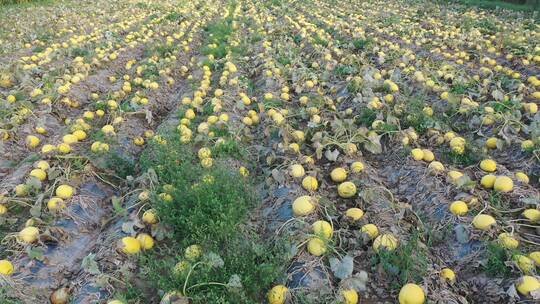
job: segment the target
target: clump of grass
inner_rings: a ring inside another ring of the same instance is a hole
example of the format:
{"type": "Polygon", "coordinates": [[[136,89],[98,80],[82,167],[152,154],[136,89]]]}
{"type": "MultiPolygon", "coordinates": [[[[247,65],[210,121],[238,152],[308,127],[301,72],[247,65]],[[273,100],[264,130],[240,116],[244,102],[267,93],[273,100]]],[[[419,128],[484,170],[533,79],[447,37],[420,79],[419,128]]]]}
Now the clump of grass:
{"type": "Polygon", "coordinates": [[[126,155],[124,151],[119,150],[117,151],[112,151],[102,154],[101,157],[94,160],[93,163],[96,167],[114,172],[115,176],[124,179],[128,176],[133,176],[136,171],[135,163],[133,159],[126,155]]]}
{"type": "Polygon", "coordinates": [[[282,106],[283,106],[283,102],[281,100],[275,99],[271,99],[269,100],[265,100],[263,103],[263,104],[266,110],[267,109],[278,108],[282,106]]]}
{"type": "Polygon", "coordinates": [[[359,79],[353,78],[352,80],[348,82],[347,87],[347,91],[352,94],[355,94],[361,91],[363,87],[363,85],[361,79],[359,79]]]}
{"type": "Polygon", "coordinates": [[[74,57],[85,57],[90,53],[87,49],[79,48],[75,48],[71,50],[71,56],[74,57]]]}
{"type": "Polygon", "coordinates": [[[473,88],[472,84],[459,82],[454,84],[453,84],[450,89],[450,92],[457,95],[462,95],[467,93],[473,88]]]}
{"type": "Polygon", "coordinates": [[[182,15],[180,13],[176,12],[171,12],[164,18],[170,21],[180,21],[182,19],[182,15]]]}
{"type": "Polygon", "coordinates": [[[511,209],[512,206],[510,201],[504,197],[504,195],[499,192],[493,191],[492,190],[489,195],[488,199],[490,206],[494,208],[494,214],[497,215],[503,215],[500,213],[508,210],[511,209]]]}
{"type": "Polygon", "coordinates": [[[428,129],[433,128],[440,128],[445,124],[443,115],[437,112],[436,112],[431,116],[424,112],[424,109],[428,104],[424,101],[428,98],[422,94],[418,95],[411,96],[409,100],[405,103],[405,107],[403,115],[404,116],[400,119],[403,127],[405,128],[412,127],[420,134],[424,134],[428,129]]]}
{"type": "Polygon", "coordinates": [[[167,56],[173,54],[175,50],[175,46],[164,43],[158,43],[149,48],[145,49],[145,56],[147,57],[151,57],[152,55],[156,55],[162,58],[167,56]]]}
{"type": "Polygon", "coordinates": [[[161,145],[155,149],[150,149],[141,159],[143,170],[154,169],[159,179],[160,184],[171,184],[174,190],[170,192],[173,198],[172,202],[160,201],[157,195],[152,206],[158,213],[162,222],[172,229],[173,241],[152,254],[142,257],[143,273],[160,290],[177,290],[186,294],[196,303],[261,303],[267,290],[282,275],[285,262],[284,246],[279,242],[274,243],[261,240],[254,228],[245,225],[253,208],[257,206],[258,198],[250,180],[241,176],[238,171],[219,161],[219,158],[238,148],[227,141],[219,148],[213,150],[216,163],[212,168],[206,169],[200,166],[197,157],[190,147],[180,143],[177,133],[166,136],[167,145],[161,145]],[[190,260],[184,256],[185,249],[194,244],[201,246],[203,255],[199,260],[190,260]],[[186,262],[189,270],[179,272],[173,270],[176,264],[182,261],[186,262]]]}
{"type": "Polygon", "coordinates": [[[144,298],[144,294],[143,293],[140,289],[135,286],[128,284],[124,289],[115,293],[114,298],[120,300],[125,302],[123,303],[130,303],[134,302],[138,303],[137,300],[144,298]]]}
{"type": "Polygon", "coordinates": [[[51,0],[0,0],[0,6],[5,5],[15,5],[24,7],[27,6],[42,4],[51,4],[54,2],[51,0]]]}
{"type": "Polygon", "coordinates": [[[499,0],[459,0],[458,2],[463,4],[467,6],[476,6],[480,8],[493,10],[498,9],[504,9],[516,11],[521,11],[531,13],[534,11],[540,11],[540,2],[536,1],[530,1],[523,3],[516,3],[499,0]]]}
{"type": "Polygon", "coordinates": [[[363,50],[367,48],[372,42],[371,40],[365,39],[354,39],[352,43],[355,50],[363,50]]]}
{"type": "Polygon", "coordinates": [[[360,125],[363,126],[371,126],[371,125],[376,118],[377,116],[375,111],[371,109],[366,107],[362,107],[359,111],[359,115],[355,118],[355,123],[360,125]]]}
{"type": "MultiPolygon", "coordinates": [[[[159,76],[159,71],[158,67],[154,64],[146,64],[142,73],[142,76],[149,79],[157,79],[159,76]]],[[[154,54],[154,52],[165,52],[165,49],[160,49],[157,47],[155,48],[144,50],[150,54],[154,54]]]]}
{"type": "Polygon", "coordinates": [[[489,276],[496,277],[508,278],[511,274],[511,269],[505,265],[506,262],[512,254],[509,254],[506,249],[501,246],[495,242],[488,242],[486,249],[486,260],[484,266],[483,265],[484,270],[489,276]]]}
{"type": "Polygon", "coordinates": [[[482,158],[482,154],[479,148],[475,146],[469,145],[465,145],[465,151],[461,154],[455,152],[449,148],[442,149],[441,157],[443,161],[450,163],[457,166],[470,166],[479,162],[482,158]]]}
{"type": "Polygon", "coordinates": [[[345,78],[346,76],[351,75],[357,73],[357,69],[355,66],[351,65],[343,65],[341,64],[336,67],[335,72],[336,76],[341,78],[345,78]]]}
{"type": "Polygon", "coordinates": [[[405,244],[401,244],[394,251],[380,250],[374,259],[374,264],[381,266],[391,280],[392,287],[396,289],[410,282],[418,282],[422,280],[427,271],[427,267],[430,262],[428,257],[428,253],[424,246],[421,246],[421,234],[417,232],[413,232],[409,241],[405,244]]]}
{"type": "Polygon", "coordinates": [[[324,46],[322,47],[327,47],[328,45],[328,41],[325,39],[324,39],[317,35],[314,39],[313,42],[314,44],[324,46]]]}
{"type": "Polygon", "coordinates": [[[232,18],[222,19],[209,24],[205,29],[206,34],[207,32],[208,38],[207,44],[214,44],[216,47],[210,47],[206,46],[202,51],[204,55],[213,55],[216,59],[220,59],[226,56],[228,51],[227,44],[228,39],[232,34],[234,30],[232,23],[232,18]]]}
{"type": "Polygon", "coordinates": [[[519,109],[521,105],[520,104],[520,103],[511,99],[507,100],[508,101],[494,102],[490,103],[490,104],[496,112],[503,113],[514,111],[519,109]]]}
{"type": "Polygon", "coordinates": [[[9,296],[8,293],[7,287],[0,287],[0,297],[1,301],[0,303],[5,304],[20,304],[23,303],[9,296]]]}
{"type": "Polygon", "coordinates": [[[246,184],[236,182],[241,179],[239,174],[231,172],[222,167],[214,168],[210,170],[203,170],[200,166],[191,164],[192,160],[183,159],[168,159],[164,161],[156,168],[156,172],[164,184],[170,184],[174,186],[175,190],[172,194],[178,204],[160,203],[156,204],[156,208],[165,222],[169,224],[174,230],[176,239],[189,240],[207,243],[219,243],[226,240],[226,236],[234,234],[237,224],[245,220],[249,208],[253,206],[254,200],[253,194],[249,192],[246,184]],[[210,176],[214,179],[213,183],[205,182],[200,178],[204,176],[210,176]],[[181,162],[179,166],[175,161],[181,162]]]}
{"type": "Polygon", "coordinates": [[[239,143],[237,141],[230,139],[226,139],[221,143],[215,146],[212,150],[212,154],[216,156],[217,157],[227,157],[236,158],[236,159],[240,158],[245,155],[244,154],[240,147],[239,143]]]}

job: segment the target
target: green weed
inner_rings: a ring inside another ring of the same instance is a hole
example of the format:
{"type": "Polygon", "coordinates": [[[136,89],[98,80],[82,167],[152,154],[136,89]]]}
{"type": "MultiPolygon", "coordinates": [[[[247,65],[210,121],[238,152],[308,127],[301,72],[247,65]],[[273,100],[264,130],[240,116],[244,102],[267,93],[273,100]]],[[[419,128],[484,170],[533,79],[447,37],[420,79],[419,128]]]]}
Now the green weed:
{"type": "Polygon", "coordinates": [[[479,162],[482,156],[479,149],[477,147],[469,145],[465,145],[465,150],[461,155],[448,148],[443,149],[441,154],[442,160],[449,163],[453,165],[462,166],[469,166],[479,162]]]}
{"type": "Polygon", "coordinates": [[[371,40],[365,39],[354,39],[352,43],[355,50],[363,50],[367,48],[371,43],[371,40]]]}
{"type": "Polygon", "coordinates": [[[169,184],[173,186],[171,193],[173,202],[163,202],[156,197],[153,206],[157,211],[162,221],[171,227],[174,241],[168,247],[142,258],[143,273],[158,289],[184,291],[193,299],[194,303],[260,303],[273,282],[283,273],[284,257],[284,245],[271,245],[259,238],[255,230],[242,224],[248,219],[250,211],[257,205],[258,198],[252,184],[235,170],[219,162],[219,158],[239,150],[238,144],[228,141],[212,150],[217,161],[211,169],[202,168],[194,152],[187,146],[180,143],[178,134],[174,133],[165,137],[168,144],[157,149],[150,149],[140,158],[144,170],[154,169],[161,184],[169,184]],[[199,260],[189,261],[182,257],[185,249],[194,244],[200,245],[203,250],[203,255],[199,260]],[[190,271],[171,271],[180,260],[188,263],[190,271]]]}
{"type": "Polygon", "coordinates": [[[498,211],[505,211],[510,209],[511,207],[511,202],[506,199],[501,193],[495,191],[491,191],[489,195],[488,200],[490,204],[490,206],[496,208],[495,212],[497,216],[498,211]]]}
{"type": "MultiPolygon", "coordinates": [[[[501,0],[459,0],[458,2],[467,6],[476,6],[480,8],[493,10],[498,9],[504,9],[516,11],[520,11],[528,13],[532,13],[534,11],[540,11],[540,2],[536,1],[529,1],[522,4],[514,3],[501,0]]],[[[446,0],[445,3],[450,1],[446,0]]],[[[456,4],[453,1],[452,4],[456,4]]]]}
{"type": "Polygon", "coordinates": [[[176,12],[171,12],[164,18],[170,21],[178,21],[182,20],[182,15],[180,13],[176,12]]]}
{"type": "Polygon", "coordinates": [[[337,77],[343,78],[350,75],[357,73],[358,69],[354,66],[350,65],[338,65],[335,69],[335,73],[337,77]]]}
{"type": "Polygon", "coordinates": [[[427,267],[430,262],[428,257],[428,253],[424,246],[421,245],[421,235],[417,232],[413,232],[408,242],[399,246],[394,251],[380,250],[374,260],[375,264],[380,265],[391,279],[393,288],[398,288],[409,282],[418,282],[422,281],[423,277],[427,272],[427,267]]]}
{"type": "Polygon", "coordinates": [[[215,146],[212,150],[212,154],[216,156],[217,157],[223,157],[240,158],[244,155],[237,141],[230,139],[228,139],[215,146]]]}
{"type": "Polygon", "coordinates": [[[438,123],[436,116],[429,116],[423,112],[423,108],[425,107],[424,98],[423,96],[413,96],[406,104],[405,114],[406,112],[405,118],[402,122],[405,127],[411,127],[415,129],[418,133],[423,134],[430,128],[435,127],[438,123]]]}
{"type": "Polygon", "coordinates": [[[7,287],[0,287],[0,303],[3,304],[22,304],[22,302],[13,298],[8,295],[8,292],[7,287]]]}
{"type": "Polygon", "coordinates": [[[93,164],[98,168],[112,172],[114,172],[115,176],[124,179],[128,176],[133,176],[136,172],[134,160],[127,156],[124,151],[119,150],[117,151],[112,150],[102,154],[102,156],[94,160],[93,164]]]}
{"type": "Polygon", "coordinates": [[[484,269],[486,273],[490,276],[495,277],[500,277],[507,278],[511,275],[511,271],[509,267],[507,267],[505,263],[509,259],[509,255],[505,249],[495,242],[488,242],[486,249],[486,261],[484,265],[484,269]]]}
{"type": "Polygon", "coordinates": [[[355,117],[355,123],[362,126],[371,126],[371,125],[376,118],[377,116],[375,111],[369,108],[365,107],[364,107],[359,110],[359,115],[355,117]]]}

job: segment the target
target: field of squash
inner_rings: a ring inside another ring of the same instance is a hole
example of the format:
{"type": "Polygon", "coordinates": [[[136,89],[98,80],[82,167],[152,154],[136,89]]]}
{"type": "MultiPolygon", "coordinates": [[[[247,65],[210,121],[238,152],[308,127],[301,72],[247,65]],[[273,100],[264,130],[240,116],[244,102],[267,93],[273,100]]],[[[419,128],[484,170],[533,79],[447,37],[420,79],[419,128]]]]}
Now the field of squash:
{"type": "Polygon", "coordinates": [[[411,303],[536,303],[540,302],[540,25],[537,13],[479,9],[469,6],[423,0],[304,0],[193,0],[58,1],[0,5],[0,303],[106,303],[110,304],[263,303],[275,304],[312,303],[411,303]]]}

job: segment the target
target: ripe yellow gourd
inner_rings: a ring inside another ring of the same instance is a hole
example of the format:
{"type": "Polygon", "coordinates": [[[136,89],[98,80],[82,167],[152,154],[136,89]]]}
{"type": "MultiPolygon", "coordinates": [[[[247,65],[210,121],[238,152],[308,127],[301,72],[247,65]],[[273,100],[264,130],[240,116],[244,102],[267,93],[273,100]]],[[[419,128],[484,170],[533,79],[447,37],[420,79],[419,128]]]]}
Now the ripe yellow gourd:
{"type": "Polygon", "coordinates": [[[342,182],[338,187],[338,193],[340,197],[345,198],[349,198],[353,197],[356,193],[356,187],[354,183],[350,182],[342,182]]]}
{"type": "Polygon", "coordinates": [[[399,243],[397,239],[391,234],[384,234],[379,236],[374,240],[373,245],[373,249],[377,252],[382,248],[388,251],[392,251],[396,249],[397,248],[399,243]]]}
{"type": "Polygon", "coordinates": [[[492,216],[485,214],[479,214],[474,218],[472,223],[475,228],[482,230],[487,230],[493,226],[496,225],[496,221],[492,216]]]}
{"type": "Polygon", "coordinates": [[[433,152],[427,149],[424,149],[422,150],[423,154],[422,160],[427,161],[425,162],[430,162],[434,160],[435,158],[435,156],[433,152]]]}
{"type": "Polygon", "coordinates": [[[72,197],[74,193],[74,188],[68,185],[60,185],[56,190],[56,196],[57,196],[63,199],[68,199],[72,197]]]}
{"type": "Polygon", "coordinates": [[[133,139],[133,143],[138,146],[140,146],[144,145],[145,141],[143,137],[139,136],[138,136],[133,139]]]}
{"type": "Polygon", "coordinates": [[[480,162],[480,168],[485,171],[488,172],[492,172],[496,171],[497,167],[497,165],[495,161],[490,159],[485,159],[480,162]]]}
{"type": "Polygon", "coordinates": [[[490,189],[494,187],[495,181],[497,178],[495,175],[489,174],[484,176],[481,179],[481,183],[482,187],[487,188],[485,189],[490,189]]]}
{"type": "Polygon", "coordinates": [[[424,157],[424,153],[422,149],[416,148],[411,151],[411,156],[412,154],[413,159],[418,161],[423,159],[424,157]]]}
{"type": "Polygon", "coordinates": [[[12,275],[14,271],[14,267],[12,263],[10,261],[3,259],[5,260],[0,260],[0,275],[8,276],[12,275]]]}
{"type": "Polygon", "coordinates": [[[40,141],[41,140],[37,137],[32,135],[28,135],[26,138],[26,143],[27,147],[31,149],[35,148],[39,145],[40,141]]]}
{"type": "Polygon", "coordinates": [[[213,166],[213,159],[211,158],[205,158],[201,160],[201,166],[204,168],[209,168],[213,166]]]}
{"type": "Polygon", "coordinates": [[[56,148],[60,153],[65,154],[72,152],[70,151],[72,150],[70,145],[66,143],[59,143],[56,148]]]}
{"type": "Polygon", "coordinates": [[[455,137],[450,140],[450,146],[453,152],[457,153],[458,154],[463,154],[465,150],[465,146],[466,142],[464,138],[460,137],[455,137]]]}
{"type": "Polygon", "coordinates": [[[41,146],[41,153],[46,154],[56,151],[56,146],[48,144],[45,145],[44,144],[42,148],[41,146]]]}
{"type": "Polygon", "coordinates": [[[364,170],[364,164],[362,162],[356,161],[351,164],[351,171],[354,173],[358,173],[364,170]]]}
{"type": "Polygon", "coordinates": [[[38,240],[39,234],[39,229],[35,227],[31,226],[28,226],[21,230],[18,234],[18,238],[23,242],[28,244],[33,243],[38,240]]]}
{"type": "Polygon", "coordinates": [[[249,176],[249,171],[246,167],[242,166],[239,169],[240,176],[241,174],[244,178],[245,177],[249,176]]]}
{"type": "Polygon", "coordinates": [[[516,179],[522,183],[527,184],[529,183],[529,177],[523,172],[516,172],[515,175],[516,179]]]}
{"type": "Polygon", "coordinates": [[[292,207],[294,215],[297,216],[305,216],[310,214],[315,210],[315,206],[316,206],[313,198],[309,196],[302,196],[294,200],[292,207]]]}
{"type": "Polygon", "coordinates": [[[167,193],[163,193],[165,192],[158,194],[159,198],[160,198],[165,202],[169,203],[173,201],[173,198],[171,194],[167,193]]]}
{"type": "Polygon", "coordinates": [[[519,255],[514,255],[512,258],[513,260],[517,266],[522,272],[526,274],[533,273],[536,267],[535,262],[535,261],[528,257],[521,255],[517,254],[519,255]]]}
{"type": "Polygon", "coordinates": [[[533,260],[534,261],[536,266],[539,267],[540,267],[540,251],[534,251],[529,254],[529,258],[533,260]]]}
{"type": "Polygon", "coordinates": [[[130,255],[139,253],[141,249],[141,246],[140,241],[133,237],[125,237],[121,239],[121,242],[120,247],[123,252],[130,255]]]}
{"type": "Polygon", "coordinates": [[[468,211],[468,207],[466,203],[462,201],[454,201],[450,206],[450,210],[454,215],[461,216],[465,215],[468,211]]]}
{"type": "Polygon", "coordinates": [[[501,245],[503,247],[509,249],[514,249],[518,247],[519,245],[519,241],[511,235],[508,233],[501,233],[498,237],[498,241],[501,245]]]}
{"type": "Polygon", "coordinates": [[[449,268],[445,268],[441,270],[440,274],[443,279],[451,283],[455,282],[456,278],[456,276],[453,270],[449,268]]]}
{"type": "Polygon", "coordinates": [[[423,304],[425,301],[425,294],[422,288],[416,284],[410,283],[403,286],[400,291],[398,298],[400,304],[423,304]]]}
{"type": "Polygon", "coordinates": [[[39,161],[35,164],[36,169],[37,168],[45,171],[46,170],[50,168],[50,166],[48,162],[43,160],[39,161]]]}
{"type": "Polygon", "coordinates": [[[305,175],[305,171],[302,165],[298,164],[295,164],[291,166],[290,173],[292,177],[297,178],[303,177],[305,175]]]}
{"type": "Polygon", "coordinates": [[[341,293],[342,296],[345,304],[357,304],[359,300],[359,297],[357,292],[353,289],[345,289],[347,290],[342,290],[341,293]]]}
{"type": "Polygon", "coordinates": [[[495,180],[493,187],[494,190],[500,192],[506,193],[512,191],[513,189],[513,182],[511,178],[506,176],[497,176],[495,180]]]}
{"type": "Polygon", "coordinates": [[[152,224],[156,224],[158,222],[158,218],[154,210],[153,209],[149,209],[143,213],[142,219],[144,223],[152,225],[152,224]]]}
{"type": "Polygon", "coordinates": [[[277,285],[272,288],[269,292],[267,297],[268,297],[269,304],[284,304],[287,298],[288,289],[286,286],[282,285],[277,285]]]}
{"type": "Polygon", "coordinates": [[[202,254],[202,248],[200,245],[194,244],[189,246],[185,249],[184,256],[185,258],[191,261],[194,261],[198,259],[202,254]]]}
{"type": "Polygon", "coordinates": [[[302,186],[305,190],[310,191],[316,191],[318,188],[318,182],[316,178],[311,176],[306,176],[302,181],[302,186]]]}
{"type": "Polygon", "coordinates": [[[458,171],[453,170],[448,172],[448,176],[453,183],[456,183],[463,175],[464,174],[458,171]]]}
{"type": "Polygon", "coordinates": [[[53,212],[61,209],[65,206],[64,203],[64,202],[61,198],[57,197],[53,197],[47,202],[47,206],[49,210],[49,211],[53,212]]]}
{"type": "Polygon", "coordinates": [[[313,223],[312,226],[313,233],[318,236],[326,239],[330,239],[332,237],[333,231],[332,225],[328,222],[323,220],[320,220],[313,223]]]}
{"type": "Polygon", "coordinates": [[[331,177],[332,181],[337,182],[342,182],[346,180],[347,176],[347,172],[345,169],[341,168],[336,168],[331,171],[331,177]]]}
{"type": "Polygon", "coordinates": [[[524,150],[528,150],[533,148],[535,144],[534,143],[532,140],[525,140],[521,142],[521,148],[524,150]]]}
{"type": "Polygon", "coordinates": [[[347,143],[344,149],[345,154],[346,154],[350,156],[354,155],[358,151],[358,147],[353,143],[347,143]]]}
{"type": "Polygon", "coordinates": [[[152,248],[153,248],[154,244],[155,243],[153,238],[149,235],[145,233],[140,233],[137,237],[136,239],[139,241],[140,245],[143,250],[148,250],[152,248]]]}
{"type": "Polygon", "coordinates": [[[372,224],[367,224],[361,227],[361,232],[367,235],[370,239],[374,239],[379,235],[379,231],[376,225],[372,224]]]}
{"type": "Polygon", "coordinates": [[[211,154],[211,150],[209,148],[203,147],[198,150],[198,155],[199,159],[211,158],[209,157],[213,156],[211,154]]]}
{"type": "Polygon", "coordinates": [[[533,291],[540,289],[540,281],[534,277],[526,275],[521,278],[520,278],[516,284],[516,289],[517,287],[518,292],[525,296],[527,296],[533,291]]]}
{"type": "Polygon", "coordinates": [[[540,221],[540,210],[534,209],[527,209],[522,213],[525,218],[527,218],[532,223],[536,223],[540,221]]]}
{"type": "Polygon", "coordinates": [[[68,145],[73,144],[78,142],[78,137],[72,134],[68,134],[63,136],[63,142],[68,145]]]}
{"type": "Polygon", "coordinates": [[[114,135],[115,133],[114,127],[111,125],[106,125],[102,127],[101,130],[104,134],[109,135],[114,135]]]}
{"type": "Polygon", "coordinates": [[[353,220],[353,221],[357,221],[361,219],[364,215],[364,211],[358,208],[350,208],[346,211],[345,216],[347,217],[353,220]]]}
{"type": "Polygon", "coordinates": [[[444,165],[440,162],[438,161],[434,161],[429,164],[428,169],[433,173],[438,173],[444,171],[445,169],[444,165]]]}
{"type": "Polygon", "coordinates": [[[494,137],[492,137],[486,140],[486,147],[490,149],[494,149],[498,147],[497,146],[498,139],[494,137]]]}
{"type": "Polygon", "coordinates": [[[326,253],[327,248],[325,242],[319,238],[317,237],[313,237],[315,238],[311,238],[308,242],[308,252],[313,255],[316,256],[320,256],[326,253]]]}
{"type": "Polygon", "coordinates": [[[44,181],[47,177],[47,175],[45,171],[41,169],[37,168],[32,170],[29,175],[36,178],[41,181],[44,181]]]}

